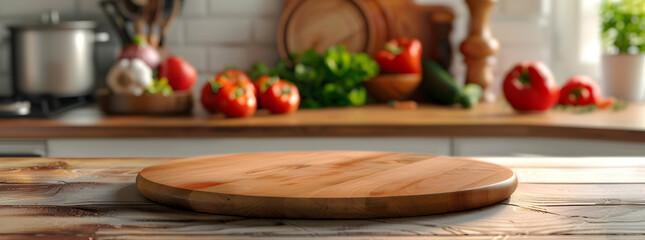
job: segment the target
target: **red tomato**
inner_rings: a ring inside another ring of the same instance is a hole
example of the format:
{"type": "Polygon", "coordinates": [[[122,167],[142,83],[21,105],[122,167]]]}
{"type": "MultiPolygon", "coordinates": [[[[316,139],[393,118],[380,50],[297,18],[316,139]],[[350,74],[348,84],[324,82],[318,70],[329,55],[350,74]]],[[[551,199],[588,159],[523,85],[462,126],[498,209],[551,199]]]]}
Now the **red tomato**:
{"type": "Polygon", "coordinates": [[[250,116],[254,114],[257,108],[257,102],[253,86],[250,82],[240,82],[236,84],[223,84],[222,86],[215,95],[215,105],[218,111],[223,113],[229,117],[238,117],[238,118],[250,116]]]}
{"type": "Polygon", "coordinates": [[[170,57],[162,62],[159,69],[159,78],[167,78],[170,86],[175,90],[186,90],[190,89],[195,82],[198,75],[196,70],[189,64],[180,57],[170,57]]]}
{"type": "Polygon", "coordinates": [[[216,113],[217,112],[215,104],[216,100],[215,101],[215,96],[221,87],[220,83],[215,82],[215,79],[210,79],[204,86],[201,93],[201,102],[204,108],[207,110],[212,113],[216,113]]]}
{"type": "Polygon", "coordinates": [[[293,112],[297,110],[299,106],[300,102],[300,97],[298,89],[296,86],[290,83],[283,80],[279,80],[273,83],[272,84],[270,79],[266,85],[262,86],[262,92],[260,96],[260,101],[264,104],[263,106],[273,113],[280,114],[284,114],[293,112]]]}
{"type": "Polygon", "coordinates": [[[260,103],[260,107],[261,106],[266,109],[267,103],[265,103],[262,97],[263,93],[267,90],[269,86],[276,83],[280,81],[279,77],[274,77],[267,75],[265,75],[255,80],[254,84],[256,91],[258,94],[258,99],[260,103]]]}
{"type": "MultiPolygon", "coordinates": [[[[250,79],[246,73],[242,71],[234,69],[228,69],[217,74],[215,78],[215,81],[223,84],[226,83],[235,84],[240,83],[244,83],[244,86],[249,88],[254,87],[250,79]]],[[[253,94],[257,96],[257,93],[255,89],[253,89],[253,94]]]]}

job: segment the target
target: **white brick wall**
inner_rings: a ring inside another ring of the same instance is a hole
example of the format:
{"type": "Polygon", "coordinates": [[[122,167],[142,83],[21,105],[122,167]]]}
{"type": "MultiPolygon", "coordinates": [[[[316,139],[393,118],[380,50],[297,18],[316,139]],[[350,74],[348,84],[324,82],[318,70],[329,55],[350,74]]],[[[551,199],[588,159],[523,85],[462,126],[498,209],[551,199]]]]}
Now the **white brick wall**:
{"type": "MultiPolygon", "coordinates": [[[[275,44],[275,37],[278,19],[283,7],[282,0],[186,0],[181,18],[173,27],[167,37],[170,49],[175,54],[181,56],[195,67],[201,73],[194,90],[200,90],[205,81],[226,66],[234,65],[246,69],[250,67],[253,62],[259,61],[274,63],[279,59],[275,44]]],[[[63,19],[75,15],[103,15],[98,6],[99,0],[0,0],[0,39],[6,35],[2,23],[19,19],[37,19],[41,11],[54,8],[59,10],[63,19]]],[[[8,81],[8,54],[6,43],[0,47],[0,96],[8,94],[7,87],[8,81]]]]}
{"type": "MultiPolygon", "coordinates": [[[[8,34],[5,28],[5,26],[0,20],[0,97],[10,95],[11,93],[11,87],[9,79],[9,50],[8,45],[9,43],[8,34]]],[[[3,2],[0,2],[0,9],[4,8],[3,2]]]]}
{"type": "Polygon", "coordinates": [[[248,19],[236,18],[220,18],[216,19],[185,20],[184,25],[185,29],[185,39],[188,44],[205,44],[212,43],[216,44],[229,43],[243,43],[241,44],[249,43],[251,39],[252,25],[252,21],[248,19]]]}
{"type": "Polygon", "coordinates": [[[183,14],[188,16],[199,17],[204,17],[208,14],[207,1],[205,0],[190,0],[190,3],[185,5],[183,10],[183,14]]]}
{"type": "MultiPolygon", "coordinates": [[[[496,56],[497,60],[494,70],[495,82],[493,86],[498,91],[505,75],[510,68],[519,61],[542,61],[549,65],[552,65],[552,35],[554,30],[550,15],[549,8],[551,0],[499,0],[494,7],[491,18],[491,30],[494,37],[500,42],[501,50],[496,56]]],[[[460,43],[466,38],[468,29],[468,10],[464,1],[458,0],[414,0],[420,4],[443,4],[453,7],[457,16],[453,31],[452,41],[454,57],[451,71],[458,82],[463,83],[465,79],[465,73],[466,69],[459,48],[460,43]]]]}
{"type": "Polygon", "coordinates": [[[220,14],[224,15],[247,16],[278,16],[282,9],[282,0],[211,0],[209,3],[209,12],[216,15],[220,14]]]}
{"type": "Polygon", "coordinates": [[[103,14],[98,5],[100,1],[101,0],[77,0],[78,8],[80,12],[88,14],[103,14]]]}
{"type": "Polygon", "coordinates": [[[80,0],[0,0],[0,16],[21,16],[28,15],[36,13],[38,14],[43,11],[50,9],[57,9],[61,13],[67,14],[71,14],[76,12],[79,5],[80,0]]]}
{"type": "MultiPolygon", "coordinates": [[[[199,81],[195,86],[195,90],[199,90],[206,79],[210,78],[213,74],[228,65],[235,65],[241,68],[249,68],[254,61],[273,63],[279,59],[275,45],[275,37],[278,19],[283,7],[282,0],[186,0],[181,20],[177,22],[169,34],[168,42],[172,51],[188,60],[200,73],[199,81]]],[[[492,22],[492,30],[495,37],[500,41],[502,49],[498,56],[498,63],[495,69],[496,81],[499,82],[510,67],[519,60],[541,60],[551,65],[553,56],[551,48],[552,44],[553,24],[549,15],[549,7],[551,0],[499,0],[495,7],[492,22]]],[[[37,18],[42,11],[53,7],[61,10],[63,18],[72,14],[98,15],[102,16],[97,4],[99,0],[0,0],[0,26],[3,21],[26,17],[37,18]]],[[[414,0],[421,4],[445,4],[453,7],[458,17],[455,22],[455,27],[452,38],[455,56],[452,73],[456,75],[458,81],[463,82],[465,70],[463,59],[458,50],[459,45],[467,35],[468,11],[463,1],[457,0],[414,0]]],[[[8,60],[0,58],[0,89],[6,80],[8,60]]],[[[7,54],[0,46],[0,57],[7,54]]],[[[3,35],[0,29],[0,38],[3,35]]]]}

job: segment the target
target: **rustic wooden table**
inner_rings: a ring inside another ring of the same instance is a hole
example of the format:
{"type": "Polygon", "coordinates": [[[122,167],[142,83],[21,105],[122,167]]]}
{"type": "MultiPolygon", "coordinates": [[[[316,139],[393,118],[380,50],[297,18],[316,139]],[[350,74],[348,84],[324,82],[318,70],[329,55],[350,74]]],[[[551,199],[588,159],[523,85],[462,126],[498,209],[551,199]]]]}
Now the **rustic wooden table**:
{"type": "Polygon", "coordinates": [[[483,208],[455,213],[409,218],[358,220],[304,220],[258,219],[197,213],[161,206],[145,199],[138,192],[134,183],[137,174],[142,168],[168,159],[0,159],[0,239],[243,239],[251,238],[274,239],[295,239],[311,237],[329,239],[432,239],[437,238],[462,239],[601,239],[645,239],[645,157],[633,158],[488,158],[482,159],[511,167],[518,175],[520,183],[515,193],[502,203],[483,208]]]}

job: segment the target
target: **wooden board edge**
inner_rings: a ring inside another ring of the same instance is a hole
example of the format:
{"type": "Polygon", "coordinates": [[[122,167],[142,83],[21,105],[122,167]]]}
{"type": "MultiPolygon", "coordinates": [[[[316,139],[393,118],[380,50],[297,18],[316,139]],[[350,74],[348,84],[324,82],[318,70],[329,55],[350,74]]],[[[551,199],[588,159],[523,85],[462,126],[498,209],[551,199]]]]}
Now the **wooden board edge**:
{"type": "Polygon", "coordinates": [[[455,192],[439,193],[421,196],[406,196],[355,198],[350,199],[342,198],[295,198],[265,197],[222,194],[176,188],[153,182],[138,174],[136,180],[136,185],[141,194],[150,200],[166,205],[201,212],[223,215],[266,218],[309,219],[363,219],[382,218],[411,217],[462,211],[488,206],[508,199],[518,186],[518,180],[516,175],[513,171],[512,177],[502,182],[482,187],[455,192]],[[387,207],[400,204],[417,206],[406,210],[387,207]],[[344,208],[348,202],[363,204],[363,208],[344,208]],[[472,200],[480,198],[481,194],[488,198],[478,203],[472,200]],[[466,204],[458,205],[454,204],[458,198],[466,204]],[[249,202],[263,202],[262,206],[254,205],[249,202]],[[437,209],[436,206],[447,206],[446,209],[437,209]],[[370,210],[378,210],[382,213],[375,213],[370,210]],[[159,194],[164,192],[173,194],[159,194]],[[270,208],[265,206],[274,206],[270,208]]]}

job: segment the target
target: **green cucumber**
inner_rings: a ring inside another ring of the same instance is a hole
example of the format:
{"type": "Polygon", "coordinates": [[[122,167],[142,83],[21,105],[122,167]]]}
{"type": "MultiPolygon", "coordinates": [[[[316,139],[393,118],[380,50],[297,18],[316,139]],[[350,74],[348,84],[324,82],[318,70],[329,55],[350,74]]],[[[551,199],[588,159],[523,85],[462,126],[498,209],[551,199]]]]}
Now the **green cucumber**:
{"type": "Polygon", "coordinates": [[[450,74],[437,63],[431,60],[427,60],[422,62],[423,70],[423,87],[429,99],[441,105],[453,105],[459,103],[464,108],[471,108],[476,106],[482,95],[482,88],[476,84],[467,84],[463,90],[458,86],[450,74]]]}
{"type": "Polygon", "coordinates": [[[423,85],[428,98],[434,102],[443,105],[452,105],[457,103],[460,98],[460,90],[451,75],[447,72],[437,63],[431,60],[427,60],[422,62],[423,72],[423,85]]]}
{"type": "Polygon", "coordinates": [[[463,88],[460,101],[458,102],[463,106],[461,107],[466,108],[468,109],[476,106],[481,98],[483,93],[483,90],[481,86],[477,84],[471,83],[469,83],[463,88]]]}

